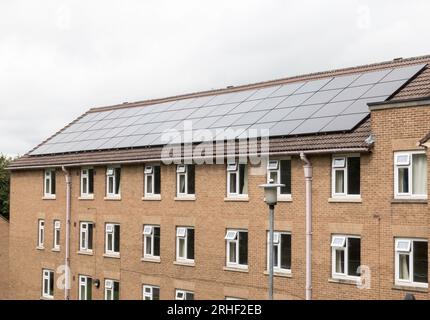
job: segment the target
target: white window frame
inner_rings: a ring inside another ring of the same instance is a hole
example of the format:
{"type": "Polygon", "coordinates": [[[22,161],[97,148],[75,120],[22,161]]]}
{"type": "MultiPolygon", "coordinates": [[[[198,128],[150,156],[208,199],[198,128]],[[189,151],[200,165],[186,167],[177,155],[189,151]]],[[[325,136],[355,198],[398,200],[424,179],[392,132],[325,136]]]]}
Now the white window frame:
{"type": "MultiPolygon", "coordinates": [[[[92,193],[91,193],[89,189],[90,187],[90,170],[94,170],[92,167],[86,167],[81,169],[80,182],[80,194],[81,198],[93,198],[94,196],[94,189],[92,193]],[[84,185],[86,188],[87,192],[84,192],[84,185]]],[[[94,171],[93,172],[93,189],[94,187],[94,171]]]]}
{"type": "Polygon", "coordinates": [[[145,178],[144,176],[145,182],[145,191],[144,196],[147,197],[152,197],[156,195],[154,192],[155,184],[155,179],[154,166],[152,165],[149,165],[145,166],[144,172],[145,178]],[[152,192],[148,192],[148,180],[150,176],[152,179],[151,188],[152,192]]]}
{"type": "MultiPolygon", "coordinates": [[[[56,197],[56,190],[54,194],[52,191],[54,180],[52,176],[52,173],[55,172],[55,169],[47,169],[45,170],[44,171],[44,184],[43,188],[44,192],[44,198],[51,199],[55,199],[56,197]]],[[[56,180],[56,175],[55,178],[56,180]]]]}
{"type": "Polygon", "coordinates": [[[54,220],[53,237],[53,249],[56,250],[60,250],[60,246],[61,228],[61,224],[60,220],[54,220]]]}
{"type": "Polygon", "coordinates": [[[143,234],[143,257],[146,258],[151,259],[155,259],[159,260],[160,256],[153,255],[155,251],[154,248],[155,243],[154,245],[155,231],[154,233],[155,228],[159,228],[161,232],[161,230],[160,225],[144,225],[143,234]],[[148,238],[151,238],[151,253],[146,252],[148,238]]]}
{"type": "Polygon", "coordinates": [[[108,166],[106,170],[106,197],[109,198],[120,198],[121,196],[121,181],[118,189],[118,193],[115,193],[116,180],[118,179],[116,172],[117,172],[116,169],[121,169],[121,167],[119,166],[108,166]],[[109,182],[111,178],[112,179],[112,183],[113,189],[111,193],[109,190],[109,182]]]}
{"type": "Polygon", "coordinates": [[[239,162],[230,162],[228,163],[227,164],[227,170],[226,168],[227,176],[227,198],[248,198],[248,166],[247,164],[243,164],[239,162]],[[240,165],[245,165],[244,188],[246,191],[246,193],[239,193],[240,177],[240,165]],[[233,172],[236,176],[235,180],[236,184],[236,190],[237,191],[233,192],[230,190],[230,182],[232,178],[233,172]]]}
{"type": "MultiPolygon", "coordinates": [[[[93,252],[93,248],[90,249],[88,248],[89,244],[89,226],[91,225],[93,229],[93,233],[92,234],[94,238],[94,223],[92,222],[80,222],[80,227],[79,246],[79,251],[84,252],[93,252]],[[84,240],[84,245],[82,245],[82,240],[84,240]]],[[[95,239],[91,239],[93,240],[92,243],[95,239]]],[[[93,246],[94,248],[94,244],[93,242],[93,246]]]]}
{"type": "MultiPolygon", "coordinates": [[[[196,230],[192,227],[177,227],[176,230],[176,260],[177,262],[194,263],[195,259],[189,259],[187,258],[188,254],[188,231],[189,229],[196,230]],[[185,257],[180,257],[179,254],[180,250],[179,249],[180,243],[180,239],[185,239],[184,242],[184,253],[185,257]],[[185,233],[181,232],[185,229],[185,233]]],[[[194,237],[195,237],[195,233],[194,232],[194,237]]],[[[194,244],[195,242],[195,238],[194,239],[194,244]]]]}
{"type": "Polygon", "coordinates": [[[177,197],[182,197],[193,196],[196,194],[189,194],[188,191],[188,171],[189,169],[187,164],[178,164],[176,170],[176,182],[177,186],[176,187],[177,193],[177,197]],[[180,192],[180,177],[184,175],[184,183],[185,191],[184,193],[180,192]]]}
{"type": "Polygon", "coordinates": [[[37,248],[41,248],[42,249],[44,248],[45,236],[45,220],[43,219],[39,219],[38,222],[38,235],[37,244],[37,248]]]}
{"type": "Polygon", "coordinates": [[[111,291],[111,299],[108,300],[114,300],[114,289],[115,283],[118,283],[119,286],[119,281],[111,279],[105,279],[104,284],[104,300],[107,300],[107,295],[108,291],[111,291]]]}
{"type": "Polygon", "coordinates": [[[55,289],[53,289],[52,295],[49,291],[49,289],[51,285],[51,281],[53,281],[55,284],[54,272],[53,270],[47,269],[42,269],[42,297],[48,299],[53,299],[54,297],[54,293],[55,289]],[[47,289],[45,286],[45,280],[47,280],[47,289]],[[52,276],[52,280],[51,278],[52,276]]]}
{"type": "Polygon", "coordinates": [[[176,289],[175,294],[175,300],[187,300],[186,297],[187,294],[192,294],[194,299],[194,292],[180,289],[176,289]]]}
{"type": "MultiPolygon", "coordinates": [[[[241,269],[248,269],[248,264],[244,265],[239,263],[239,254],[240,250],[239,245],[239,233],[248,233],[248,231],[243,229],[227,229],[225,238],[226,242],[226,266],[230,268],[241,269]],[[234,243],[236,247],[236,262],[231,262],[230,259],[230,243],[234,243]],[[233,233],[235,233],[235,237],[229,237],[229,234],[233,235],[233,233]]],[[[249,242],[249,237],[248,240],[249,242]]],[[[249,246],[248,249],[249,251],[249,246]]],[[[249,255],[248,258],[249,260],[249,255]]]]}
{"type": "MultiPolygon", "coordinates": [[[[290,156],[289,158],[276,159],[272,159],[268,160],[267,165],[267,183],[275,183],[280,184],[281,182],[281,161],[284,160],[291,160],[290,156]],[[277,180],[272,182],[270,176],[272,172],[276,172],[277,176],[277,180]],[[276,162],[276,167],[275,165],[276,162]]],[[[291,198],[291,193],[283,194],[281,194],[281,188],[277,188],[278,198],[278,200],[290,200],[291,198]]]]}
{"type": "Polygon", "coordinates": [[[120,226],[120,224],[116,223],[106,223],[105,228],[105,254],[114,256],[118,256],[120,255],[120,251],[116,252],[115,249],[115,238],[116,234],[115,230],[115,226],[120,226]],[[108,249],[109,239],[109,235],[112,235],[111,240],[112,250],[110,250],[108,249]]]}
{"type": "Polygon", "coordinates": [[[343,155],[332,155],[332,174],[331,172],[332,179],[332,198],[344,198],[361,199],[361,182],[360,185],[360,194],[348,194],[348,162],[349,158],[360,158],[360,167],[361,165],[361,159],[360,154],[347,154],[343,155]],[[340,193],[336,192],[336,171],[343,171],[343,176],[344,192],[340,193]],[[343,160],[343,165],[335,162],[343,160]]]}
{"type": "Polygon", "coordinates": [[[143,285],[142,292],[143,300],[154,300],[154,289],[156,289],[160,290],[160,288],[159,286],[147,285],[143,285]],[[146,299],[147,298],[149,299],[146,299]]]}
{"type": "Polygon", "coordinates": [[[424,288],[428,288],[428,283],[413,282],[414,267],[413,263],[414,253],[414,249],[413,242],[428,242],[428,239],[416,238],[395,238],[395,245],[394,249],[395,253],[395,285],[414,287],[424,288]],[[400,279],[399,275],[400,267],[400,254],[407,254],[409,257],[409,280],[400,279]],[[398,250],[398,242],[402,241],[409,241],[409,250],[398,250]]]}
{"type": "MultiPolygon", "coordinates": [[[[356,281],[360,279],[360,276],[352,276],[348,274],[348,260],[349,256],[348,251],[348,243],[349,239],[360,239],[360,250],[361,248],[361,237],[356,235],[333,234],[331,238],[331,249],[332,279],[348,279],[356,281]],[[340,250],[344,252],[344,273],[340,273],[336,272],[336,250],[340,250]],[[335,239],[343,239],[342,244],[337,244],[335,239]]],[[[361,251],[360,254],[361,256],[361,251]]]]}
{"type": "Polygon", "coordinates": [[[91,284],[90,283],[89,285],[90,279],[92,283],[92,278],[88,276],[83,275],[79,275],[78,282],[78,299],[81,300],[88,300],[88,290],[92,290],[91,284]],[[81,288],[84,287],[85,296],[83,297],[81,293],[81,288]],[[89,286],[91,287],[88,287],[89,286]]]}
{"type": "MultiPolygon", "coordinates": [[[[281,244],[281,235],[290,235],[291,237],[291,233],[286,231],[274,231],[274,242],[277,246],[277,250],[274,250],[274,255],[276,254],[277,256],[278,266],[274,266],[274,272],[279,273],[285,273],[290,274],[291,272],[291,268],[289,269],[285,269],[281,267],[281,255],[282,251],[281,244]]],[[[270,240],[270,235],[268,231],[267,233],[267,246],[266,244],[267,252],[267,270],[269,270],[269,260],[270,240]]]]}
{"type": "MultiPolygon", "coordinates": [[[[418,154],[422,154],[426,155],[426,151],[410,151],[408,152],[395,152],[394,155],[394,195],[395,199],[420,199],[425,200],[428,196],[428,189],[426,194],[413,194],[413,174],[412,170],[413,162],[413,155],[418,154]],[[399,185],[399,168],[408,168],[408,173],[409,193],[400,193],[398,189],[399,185]],[[409,161],[408,164],[404,163],[397,163],[397,156],[408,156],[409,161]]],[[[427,183],[426,188],[427,190],[427,183]]],[[[428,167],[427,170],[428,173],[428,167]]]]}

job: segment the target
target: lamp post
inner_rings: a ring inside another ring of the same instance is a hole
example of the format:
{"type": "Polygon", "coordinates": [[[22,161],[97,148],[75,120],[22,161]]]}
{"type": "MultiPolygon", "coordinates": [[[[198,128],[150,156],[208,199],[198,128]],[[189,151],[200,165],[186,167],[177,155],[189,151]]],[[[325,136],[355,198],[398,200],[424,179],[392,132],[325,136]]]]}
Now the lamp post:
{"type": "Polygon", "coordinates": [[[277,203],[278,187],[283,187],[286,185],[274,183],[267,183],[259,186],[264,188],[265,200],[266,203],[269,207],[269,271],[269,300],[273,300],[273,275],[274,271],[273,258],[273,243],[274,221],[274,208],[277,203]]]}

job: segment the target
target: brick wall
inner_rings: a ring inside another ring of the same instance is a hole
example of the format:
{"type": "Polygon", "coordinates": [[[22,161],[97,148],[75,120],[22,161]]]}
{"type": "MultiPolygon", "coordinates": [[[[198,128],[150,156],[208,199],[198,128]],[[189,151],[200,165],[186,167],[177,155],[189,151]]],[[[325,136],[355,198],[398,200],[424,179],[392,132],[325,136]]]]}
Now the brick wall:
{"type": "Polygon", "coordinates": [[[9,280],[9,222],[0,215],[0,300],[8,299],[9,288],[8,290],[9,280]]]}

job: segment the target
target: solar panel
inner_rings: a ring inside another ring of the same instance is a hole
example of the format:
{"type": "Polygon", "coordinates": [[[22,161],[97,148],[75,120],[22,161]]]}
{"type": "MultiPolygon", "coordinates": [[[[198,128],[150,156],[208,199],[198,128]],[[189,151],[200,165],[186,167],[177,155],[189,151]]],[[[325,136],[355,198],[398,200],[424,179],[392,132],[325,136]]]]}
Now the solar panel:
{"type": "Polygon", "coordinates": [[[368,113],[356,113],[358,114],[340,115],[338,116],[329,123],[323,128],[322,128],[321,132],[342,131],[350,130],[368,116],[368,113]]]}
{"type": "Polygon", "coordinates": [[[301,87],[305,84],[304,82],[301,82],[297,83],[292,83],[283,85],[283,86],[271,94],[270,97],[285,96],[291,95],[294,93],[301,87]]]}
{"type": "Polygon", "coordinates": [[[349,100],[351,101],[333,102],[329,103],[325,105],[320,109],[312,116],[316,117],[320,117],[335,116],[341,113],[352,104],[355,100],[349,100]]]}
{"type": "Polygon", "coordinates": [[[316,104],[327,103],[329,102],[343,90],[337,89],[336,90],[332,90],[322,91],[317,92],[308,99],[303,104],[307,105],[312,104],[316,104]]]}
{"type": "Polygon", "coordinates": [[[322,79],[309,81],[296,91],[295,94],[305,93],[314,92],[318,91],[329,82],[333,79],[331,78],[324,78],[326,79],[322,79]]]}
{"type": "Polygon", "coordinates": [[[354,75],[339,76],[334,78],[321,89],[324,90],[343,89],[347,87],[355,80],[361,75],[359,74],[352,74],[354,75]]]}
{"type": "Polygon", "coordinates": [[[288,135],[296,128],[302,123],[305,121],[303,120],[289,120],[287,121],[283,121],[279,122],[273,126],[270,130],[270,135],[273,136],[277,136],[288,135]]]}
{"type": "Polygon", "coordinates": [[[324,117],[320,118],[315,118],[307,119],[291,132],[291,134],[295,135],[296,134],[303,134],[314,133],[318,132],[324,128],[328,123],[332,121],[336,117],[324,117]]]}

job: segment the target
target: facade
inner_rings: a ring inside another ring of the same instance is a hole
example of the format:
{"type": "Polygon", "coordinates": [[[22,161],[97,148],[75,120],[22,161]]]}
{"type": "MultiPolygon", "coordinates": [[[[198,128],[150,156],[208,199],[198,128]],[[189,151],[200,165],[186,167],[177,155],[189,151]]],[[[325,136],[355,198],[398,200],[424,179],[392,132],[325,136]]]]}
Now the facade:
{"type": "Polygon", "coordinates": [[[9,283],[9,222],[4,218],[0,215],[0,300],[8,299],[9,287],[8,289],[9,283]]]}
{"type": "MultiPolygon", "coordinates": [[[[275,299],[304,299],[307,285],[313,299],[402,299],[406,293],[413,293],[417,299],[428,299],[429,189],[430,71],[427,67],[430,57],[420,57],[257,84],[256,88],[322,79],[331,76],[353,76],[361,72],[376,72],[418,64],[426,66],[386,99],[367,103],[371,111],[350,130],[270,137],[270,161],[254,164],[228,160],[221,164],[164,164],[159,146],[27,155],[11,164],[10,265],[10,298],[22,299],[268,299],[268,211],[260,185],[272,179],[285,185],[280,191],[275,212],[275,299]],[[311,195],[312,227],[311,288],[306,281],[306,202],[309,195],[305,189],[304,165],[307,158],[313,170],[311,195]],[[70,291],[61,287],[64,267],[70,265],[70,291]]],[[[108,107],[89,112],[125,110],[143,105],[152,105],[165,100],[108,107]]],[[[245,86],[222,91],[242,91],[253,86],[245,86]]],[[[191,96],[170,98],[179,101],[191,96]]]]}

